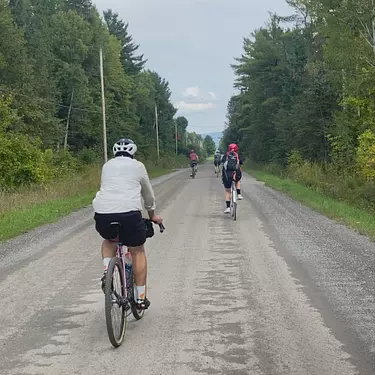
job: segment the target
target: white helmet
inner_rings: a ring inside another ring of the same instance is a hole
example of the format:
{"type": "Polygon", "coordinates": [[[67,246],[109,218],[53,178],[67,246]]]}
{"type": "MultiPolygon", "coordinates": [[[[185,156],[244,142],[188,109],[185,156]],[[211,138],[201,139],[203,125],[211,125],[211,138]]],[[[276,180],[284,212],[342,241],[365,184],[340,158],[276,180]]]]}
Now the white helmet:
{"type": "Polygon", "coordinates": [[[130,139],[121,139],[113,145],[113,153],[115,157],[117,153],[121,152],[125,152],[132,156],[136,153],[137,149],[137,147],[135,143],[130,139]]]}

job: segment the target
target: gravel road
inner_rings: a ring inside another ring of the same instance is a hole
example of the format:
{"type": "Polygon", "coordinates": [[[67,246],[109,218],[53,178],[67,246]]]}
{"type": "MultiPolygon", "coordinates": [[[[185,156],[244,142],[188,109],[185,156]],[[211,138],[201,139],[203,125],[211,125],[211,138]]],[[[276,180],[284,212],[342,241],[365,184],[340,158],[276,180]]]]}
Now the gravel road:
{"type": "Polygon", "coordinates": [[[99,251],[101,240],[94,230],[91,208],[79,211],[54,224],[45,226],[0,245],[0,375],[98,375],[110,373],[132,375],[190,375],[194,374],[257,375],[334,375],[375,374],[375,246],[366,238],[312,211],[246,175],[243,180],[243,201],[239,202],[237,223],[224,214],[223,189],[211,166],[201,166],[195,180],[191,180],[185,170],[154,180],[158,207],[164,217],[166,233],[155,235],[147,244],[149,268],[148,289],[151,307],[140,322],[130,319],[126,340],[120,348],[114,350],[107,337],[104,314],[104,298],[100,288],[102,265],[99,251]]]}

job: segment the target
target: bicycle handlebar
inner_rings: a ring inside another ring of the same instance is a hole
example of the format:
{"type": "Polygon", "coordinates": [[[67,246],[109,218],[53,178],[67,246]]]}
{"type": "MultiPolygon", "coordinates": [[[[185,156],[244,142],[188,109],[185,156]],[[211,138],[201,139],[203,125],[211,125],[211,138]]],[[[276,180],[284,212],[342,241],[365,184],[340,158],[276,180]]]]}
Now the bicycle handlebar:
{"type": "MultiPolygon", "coordinates": [[[[162,224],[157,224],[158,225],[160,229],[160,233],[163,233],[165,229],[165,226],[162,224]]],[[[156,225],[151,219],[144,219],[144,220],[156,225]]]]}

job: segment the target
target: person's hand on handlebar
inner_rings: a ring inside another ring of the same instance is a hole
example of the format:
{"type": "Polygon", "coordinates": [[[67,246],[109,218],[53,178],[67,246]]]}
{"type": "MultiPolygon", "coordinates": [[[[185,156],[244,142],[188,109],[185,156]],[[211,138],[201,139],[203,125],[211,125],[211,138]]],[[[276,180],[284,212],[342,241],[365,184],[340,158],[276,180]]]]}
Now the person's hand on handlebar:
{"type": "Polygon", "coordinates": [[[163,223],[163,220],[161,216],[159,215],[152,215],[154,216],[150,217],[150,220],[156,224],[160,224],[159,225],[163,223]]]}

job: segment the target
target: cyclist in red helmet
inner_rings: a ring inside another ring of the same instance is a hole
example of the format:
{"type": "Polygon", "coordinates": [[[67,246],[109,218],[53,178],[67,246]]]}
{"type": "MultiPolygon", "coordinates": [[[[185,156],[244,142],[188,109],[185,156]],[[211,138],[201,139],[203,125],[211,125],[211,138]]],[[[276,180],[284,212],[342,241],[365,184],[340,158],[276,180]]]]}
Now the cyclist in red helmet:
{"type": "Polygon", "coordinates": [[[243,163],[242,159],[239,157],[238,153],[239,147],[233,143],[228,146],[228,152],[223,156],[222,161],[223,166],[222,173],[222,180],[225,190],[226,208],[224,212],[226,213],[230,213],[230,191],[232,183],[233,177],[233,173],[235,173],[235,179],[237,192],[239,201],[243,199],[240,188],[240,183],[242,176],[241,166],[243,163]]]}
{"type": "MultiPolygon", "coordinates": [[[[195,168],[195,173],[197,170],[197,165],[199,161],[199,157],[195,151],[195,150],[191,149],[189,154],[190,166],[192,169],[195,168]]],[[[192,177],[192,174],[189,176],[192,177]]]]}

